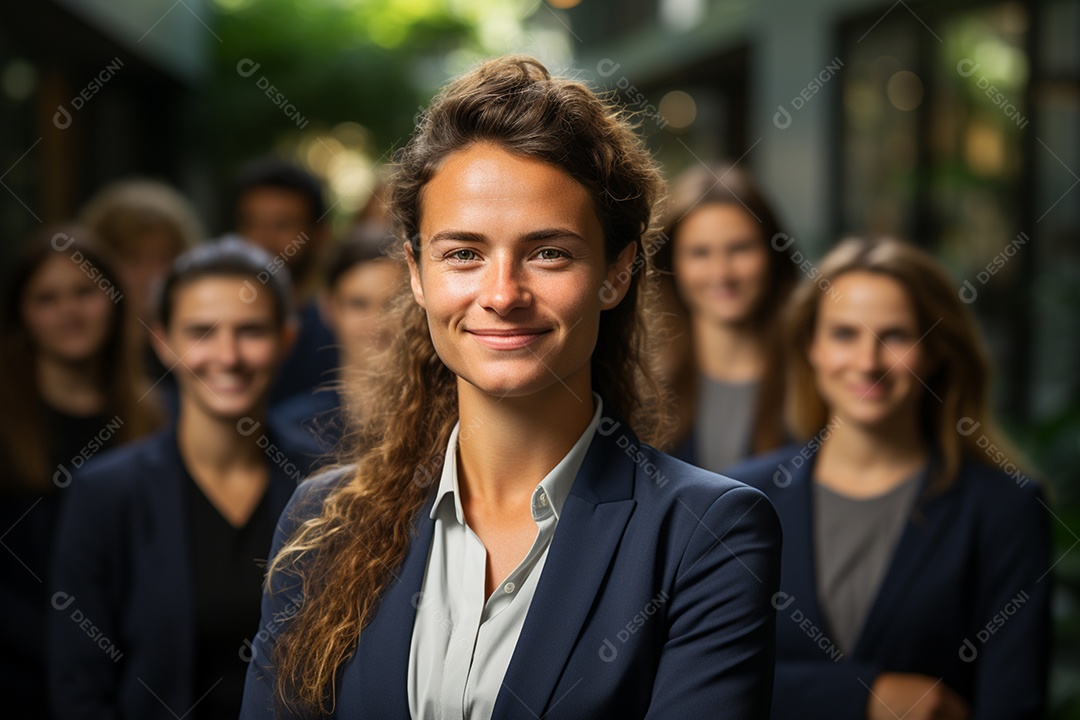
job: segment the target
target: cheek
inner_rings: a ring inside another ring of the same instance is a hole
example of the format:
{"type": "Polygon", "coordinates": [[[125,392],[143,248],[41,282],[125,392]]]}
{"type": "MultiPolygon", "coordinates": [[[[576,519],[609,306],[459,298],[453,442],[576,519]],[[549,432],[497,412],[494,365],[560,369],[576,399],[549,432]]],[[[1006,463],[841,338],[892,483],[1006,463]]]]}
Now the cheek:
{"type": "Polygon", "coordinates": [[[736,264],[736,271],[740,279],[746,282],[760,285],[764,283],[768,267],[767,257],[763,251],[759,252],[749,253],[736,264]]]}
{"type": "Polygon", "coordinates": [[[281,344],[274,339],[252,338],[244,345],[242,351],[247,364],[255,368],[266,369],[276,366],[282,349],[281,344]]]}

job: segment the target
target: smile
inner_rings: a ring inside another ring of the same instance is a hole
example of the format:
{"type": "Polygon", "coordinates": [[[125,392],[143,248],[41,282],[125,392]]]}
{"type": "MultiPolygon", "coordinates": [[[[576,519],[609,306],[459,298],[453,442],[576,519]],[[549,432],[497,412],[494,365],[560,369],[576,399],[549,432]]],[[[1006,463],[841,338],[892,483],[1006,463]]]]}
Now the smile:
{"type": "Polygon", "coordinates": [[[544,329],[514,329],[510,330],[471,330],[467,331],[482,345],[488,348],[498,350],[512,350],[524,348],[535,342],[543,335],[551,331],[544,329]]]}

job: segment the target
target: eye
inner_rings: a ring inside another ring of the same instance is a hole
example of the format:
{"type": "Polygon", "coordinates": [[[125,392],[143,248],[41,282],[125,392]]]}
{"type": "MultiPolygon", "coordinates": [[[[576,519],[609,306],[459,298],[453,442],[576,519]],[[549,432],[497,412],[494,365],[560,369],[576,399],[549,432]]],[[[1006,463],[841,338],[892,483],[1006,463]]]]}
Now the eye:
{"type": "Polygon", "coordinates": [[[565,259],[569,257],[567,253],[558,248],[542,248],[537,253],[537,257],[542,260],[552,261],[565,259]]]}
{"type": "Polygon", "coordinates": [[[833,339],[840,340],[848,340],[855,337],[855,332],[852,328],[843,326],[836,326],[831,329],[829,334],[833,339]]]}
{"type": "Polygon", "coordinates": [[[452,261],[459,262],[471,262],[480,258],[474,250],[467,248],[462,248],[450,252],[445,257],[452,261]]]}

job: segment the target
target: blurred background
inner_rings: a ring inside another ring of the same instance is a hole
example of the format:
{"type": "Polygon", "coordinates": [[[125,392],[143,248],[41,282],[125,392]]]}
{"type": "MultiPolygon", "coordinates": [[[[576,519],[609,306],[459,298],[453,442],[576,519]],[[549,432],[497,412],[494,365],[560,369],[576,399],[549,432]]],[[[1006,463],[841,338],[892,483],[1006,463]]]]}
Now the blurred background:
{"type": "Polygon", "coordinates": [[[229,228],[229,183],[246,160],[269,152],[298,163],[325,180],[332,220],[339,231],[379,206],[373,194],[393,150],[404,143],[419,111],[442,83],[482,57],[512,51],[533,54],[552,68],[610,93],[632,112],[669,177],[702,161],[736,160],[755,173],[802,247],[817,256],[845,234],[897,234],[931,251],[951,269],[959,293],[979,317],[997,369],[995,410],[1055,492],[1058,594],[1055,603],[1057,649],[1053,683],[1054,718],[1080,717],[1080,339],[1080,0],[892,2],[873,0],[75,0],[0,4],[0,253],[7,267],[22,240],[49,222],[70,218],[102,185],[132,175],[161,179],[183,191],[213,234],[229,228]]]}

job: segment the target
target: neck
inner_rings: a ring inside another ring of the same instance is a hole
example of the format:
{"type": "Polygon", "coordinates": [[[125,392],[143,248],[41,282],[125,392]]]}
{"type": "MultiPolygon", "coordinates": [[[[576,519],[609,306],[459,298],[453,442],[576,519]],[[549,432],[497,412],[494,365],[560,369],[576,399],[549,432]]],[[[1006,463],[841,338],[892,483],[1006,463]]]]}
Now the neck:
{"type": "Polygon", "coordinates": [[[763,365],[763,350],[760,335],[749,323],[733,324],[721,323],[698,316],[692,318],[693,333],[697,363],[702,373],[711,379],[739,382],[760,379],[763,365]]]}
{"type": "Polygon", "coordinates": [[[586,372],[586,383],[570,383],[573,393],[560,383],[528,397],[498,397],[481,392],[464,380],[458,379],[459,415],[458,462],[459,482],[463,498],[490,511],[509,510],[528,503],[535,487],[567,454],[587,427],[596,409],[586,372]]]}
{"type": "MultiPolygon", "coordinates": [[[[182,398],[177,427],[177,439],[182,457],[195,477],[220,477],[235,471],[247,471],[264,464],[265,459],[257,442],[265,430],[264,423],[249,435],[242,434],[238,429],[236,420],[211,416],[182,398]]],[[[261,423],[264,419],[260,412],[252,416],[261,423]]]]}
{"type": "Polygon", "coordinates": [[[929,452],[926,442],[919,433],[916,418],[905,418],[871,427],[833,417],[830,421],[831,433],[823,439],[815,466],[815,475],[828,485],[845,491],[850,494],[870,496],[887,491],[925,465],[929,452]]]}
{"type": "Polygon", "coordinates": [[[75,415],[90,415],[103,411],[107,399],[101,387],[101,363],[97,360],[75,363],[63,362],[51,357],[39,357],[37,361],[38,382],[41,394],[48,405],[59,410],[75,415]]]}

